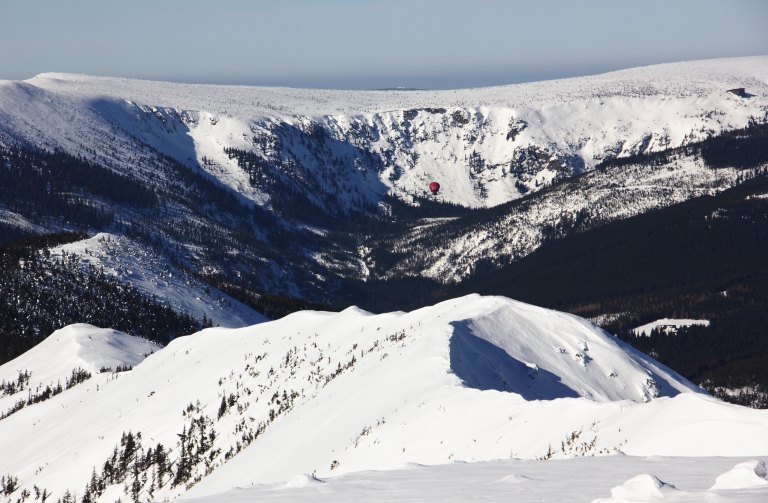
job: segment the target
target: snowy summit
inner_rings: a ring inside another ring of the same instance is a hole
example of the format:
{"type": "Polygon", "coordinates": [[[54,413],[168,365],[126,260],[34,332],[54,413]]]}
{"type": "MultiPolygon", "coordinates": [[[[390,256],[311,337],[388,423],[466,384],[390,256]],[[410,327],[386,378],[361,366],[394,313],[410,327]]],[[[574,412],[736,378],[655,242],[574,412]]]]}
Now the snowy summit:
{"type": "MultiPolygon", "coordinates": [[[[134,491],[142,500],[215,495],[237,487],[288,482],[286,490],[305,491],[352,472],[401,469],[411,466],[520,459],[541,460],[590,456],[759,456],[768,452],[768,413],[719,402],[685,379],[583,319],[499,297],[471,295],[407,313],[371,314],[352,307],[340,313],[300,312],[275,321],[239,329],[214,328],[175,340],[139,363],[124,356],[101,356],[100,330],[80,324],[58,332],[28,354],[0,367],[0,376],[8,383],[24,372],[32,373],[29,383],[2,404],[26,395],[44,371],[36,362],[58,360],[90,370],[94,375],[45,401],[28,405],[0,420],[0,471],[18,477],[19,488],[44,488],[56,498],[69,491],[113,501],[134,491]],[[96,367],[119,361],[135,366],[132,371],[95,373],[96,367]],[[74,334],[78,343],[63,347],[54,345],[66,334],[74,334]],[[77,361],[72,353],[90,356],[77,361]]],[[[58,378],[46,373],[41,382],[58,378]]]]}

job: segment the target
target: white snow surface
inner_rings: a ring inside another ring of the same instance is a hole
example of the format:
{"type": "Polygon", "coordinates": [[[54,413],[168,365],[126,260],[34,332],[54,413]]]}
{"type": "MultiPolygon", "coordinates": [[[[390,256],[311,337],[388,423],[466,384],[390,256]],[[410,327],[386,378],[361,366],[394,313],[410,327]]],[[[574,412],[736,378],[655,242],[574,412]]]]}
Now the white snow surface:
{"type": "Polygon", "coordinates": [[[654,329],[664,328],[667,333],[674,332],[679,328],[683,327],[687,327],[695,325],[708,327],[710,324],[710,320],[688,319],[673,319],[663,318],[632,329],[633,333],[638,336],[642,335],[649,336],[654,329]]]}
{"type": "Polygon", "coordinates": [[[721,475],[717,478],[712,490],[742,489],[752,487],[768,487],[768,473],[765,462],[761,460],[750,460],[737,465],[731,470],[721,475]]]}
{"type": "MultiPolygon", "coordinates": [[[[0,412],[5,412],[20,398],[27,398],[28,390],[39,391],[47,386],[53,387],[59,382],[65,387],[66,378],[71,376],[73,370],[79,368],[93,374],[98,374],[101,368],[133,367],[139,364],[149,355],[163,348],[150,341],[129,335],[115,330],[98,328],[88,324],[74,324],[56,331],[38,345],[12,361],[0,366],[0,382],[11,382],[17,380],[19,372],[27,371],[31,373],[29,384],[20,392],[12,395],[0,394],[0,412]]],[[[28,407],[44,407],[46,403],[38,403],[28,407]]]]}
{"type": "Polygon", "coordinates": [[[268,205],[269,195],[248,183],[248,175],[223,152],[227,146],[250,151],[265,159],[299,162],[314,175],[314,192],[336,192],[339,205],[352,205],[357,197],[375,204],[388,192],[406,200],[427,194],[427,184],[435,179],[441,183],[440,200],[473,207],[493,206],[520,197],[523,190],[536,190],[559,178],[589,169],[603,159],[674,148],[724,131],[746,126],[751,118],[762,120],[768,116],[768,56],[662,64],[585,77],[494,87],[438,91],[351,91],[181,84],[47,72],[25,81],[0,81],[0,131],[9,137],[88,156],[92,148],[118,169],[132,174],[135,170],[131,145],[134,138],[182,161],[198,164],[205,158],[207,172],[257,204],[268,205]],[[304,141],[309,137],[322,138],[323,155],[304,141]],[[724,91],[745,86],[750,96],[742,99],[724,91]],[[512,166],[525,166],[524,173],[512,172],[512,166]],[[333,159],[344,161],[338,164],[326,164],[333,159]]]}
{"type": "MultiPolygon", "coordinates": [[[[145,448],[159,443],[171,448],[172,461],[179,455],[178,433],[201,417],[216,431],[210,475],[197,465],[193,473],[203,478],[189,490],[168,484],[154,493],[157,500],[182,496],[218,498],[217,493],[254,484],[281,484],[286,497],[306,491],[324,492],[325,481],[363,471],[400,469],[411,466],[487,462],[512,458],[529,459],[551,455],[552,460],[536,466],[556,466],[559,459],[624,453],[636,456],[736,456],[753,458],[768,455],[768,413],[719,402],[680,376],[579,317],[497,297],[470,295],[407,313],[371,314],[353,307],[340,313],[300,312],[275,321],[239,329],[212,328],[174,341],[124,374],[99,374],[47,401],[23,409],[0,421],[0,473],[17,475],[22,489],[37,485],[60,497],[67,488],[81,492],[95,468],[101,467],[125,431],[141,432],[145,448]],[[253,432],[261,425],[263,430],[250,445],[242,445],[244,433],[253,432]],[[234,396],[236,403],[218,417],[222,398],[234,396]]],[[[66,350],[42,345],[34,361],[67,360],[79,346],[66,350]]],[[[11,377],[31,360],[23,356],[0,367],[1,374],[11,377]]],[[[110,502],[124,496],[121,484],[109,488],[101,500],[110,502]]],[[[608,497],[608,489],[645,470],[628,474],[594,497],[608,497]]],[[[93,328],[80,325],[65,329],[76,333],[93,328]]],[[[502,484],[527,484],[514,476],[502,484]]],[[[730,461],[707,482],[734,465],[730,461]]]]}
{"type": "Polygon", "coordinates": [[[670,499],[676,499],[680,495],[680,491],[672,485],[663,482],[653,475],[642,474],[634,477],[620,486],[614,487],[611,491],[611,498],[603,500],[597,500],[593,503],[610,503],[643,502],[670,499]]]}
{"type": "MultiPolygon", "coordinates": [[[[670,500],[680,502],[764,502],[768,496],[766,488],[749,488],[718,491],[707,489],[717,475],[735,463],[732,458],[681,458],[612,456],[547,462],[515,460],[474,463],[456,463],[436,466],[412,465],[404,469],[382,472],[363,472],[319,480],[305,486],[289,486],[285,484],[267,484],[241,487],[219,494],[186,500],[195,503],[287,502],[294,501],[321,503],[343,501],[390,502],[399,501],[440,502],[465,502],[469,501],[534,503],[581,502],[607,503],[670,500]]],[[[311,476],[302,476],[300,480],[309,480],[311,476]]]]}
{"type": "Polygon", "coordinates": [[[59,257],[64,253],[77,255],[83,265],[90,265],[115,277],[123,283],[130,283],[148,297],[155,296],[156,300],[178,312],[184,312],[200,320],[205,316],[215,326],[234,328],[253,325],[268,320],[264,316],[226,294],[179,269],[143,245],[126,237],[107,233],[99,233],[91,238],[59,246],[51,249],[52,256],[59,257]]]}

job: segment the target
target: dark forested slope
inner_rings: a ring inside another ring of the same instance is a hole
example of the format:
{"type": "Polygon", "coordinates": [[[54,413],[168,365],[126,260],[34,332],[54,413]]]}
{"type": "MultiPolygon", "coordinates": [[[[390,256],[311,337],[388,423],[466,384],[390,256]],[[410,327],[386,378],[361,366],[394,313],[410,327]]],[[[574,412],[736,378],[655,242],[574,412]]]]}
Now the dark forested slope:
{"type": "Polygon", "coordinates": [[[25,238],[0,245],[0,364],[13,359],[42,340],[55,330],[73,323],[83,322],[116,329],[165,344],[173,337],[191,333],[201,328],[201,322],[187,315],[177,313],[153,299],[142,295],[135,287],[122,283],[92,266],[84,269],[76,257],[52,258],[47,248],[88,237],[81,233],[59,233],[25,238]]]}

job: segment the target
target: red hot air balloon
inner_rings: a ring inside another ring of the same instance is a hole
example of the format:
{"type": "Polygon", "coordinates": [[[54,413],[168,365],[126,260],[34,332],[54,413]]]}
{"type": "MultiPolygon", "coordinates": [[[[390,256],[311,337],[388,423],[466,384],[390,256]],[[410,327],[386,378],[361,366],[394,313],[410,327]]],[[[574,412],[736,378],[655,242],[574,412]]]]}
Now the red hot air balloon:
{"type": "Polygon", "coordinates": [[[437,182],[431,182],[429,185],[429,189],[433,195],[437,195],[439,191],[440,188],[440,184],[437,182]]]}

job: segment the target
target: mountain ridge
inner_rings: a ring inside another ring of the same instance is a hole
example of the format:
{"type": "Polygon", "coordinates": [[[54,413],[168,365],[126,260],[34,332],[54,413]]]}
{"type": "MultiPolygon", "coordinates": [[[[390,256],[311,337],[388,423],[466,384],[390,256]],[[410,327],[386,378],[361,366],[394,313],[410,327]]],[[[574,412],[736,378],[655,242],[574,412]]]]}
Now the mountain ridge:
{"type": "MultiPolygon", "coordinates": [[[[410,463],[438,464],[508,458],[565,457],[622,452],[640,455],[755,455],[768,447],[768,421],[764,413],[719,402],[679,376],[581,318],[501,298],[472,295],[415,311],[374,315],[352,307],[340,313],[299,312],[278,320],[240,329],[213,328],[173,341],[126,372],[97,374],[41,403],[28,406],[0,421],[3,442],[0,469],[17,477],[25,487],[45,488],[56,496],[85,486],[91,496],[110,501],[128,494],[176,497],[214,494],[236,486],[289,480],[298,474],[316,472],[320,478],[361,470],[398,468],[410,463]],[[137,460],[151,459],[112,478],[105,471],[114,446],[118,456],[131,441],[137,460]],[[164,453],[164,461],[145,457],[149,446],[164,453]],[[512,389],[530,385],[528,401],[512,389]],[[556,446],[573,434],[574,438],[559,451],[556,446]],[[168,467],[160,482],[151,476],[168,467]],[[703,430],[712,441],[702,444],[703,430]],[[37,471],[42,459],[49,465],[37,471]],[[95,468],[96,486],[90,482],[95,468]]],[[[0,367],[0,374],[7,383],[22,369],[14,361],[0,367]]],[[[38,346],[37,364],[44,365],[46,346],[38,346]]]]}
{"type": "MultiPolygon", "coordinates": [[[[197,85],[53,74],[0,85],[0,142],[63,151],[126,177],[163,198],[161,218],[124,211],[120,220],[155,219],[130,227],[163,244],[176,261],[194,269],[209,269],[231,282],[239,274],[242,282],[257,291],[333,302],[339,291],[338,278],[361,279],[415,273],[459,282],[490,255],[511,261],[535,249],[548,232],[577,223],[587,211],[594,221],[638,214],[649,209],[720,190],[737,179],[741,171],[727,166],[714,173],[697,159],[681,155],[666,174],[656,169],[616,167],[601,175],[594,168],[601,163],[640,154],[667,151],[768,120],[768,56],[660,65],[579,78],[488,88],[448,91],[368,92],[197,85]],[[369,253],[378,243],[366,240],[366,226],[381,225],[422,206],[426,215],[455,214],[454,208],[486,208],[539,194],[542,199],[497,229],[473,230],[487,239],[458,239],[436,251],[421,245],[419,235],[404,235],[399,243],[382,244],[413,258],[434,255],[425,267],[402,262],[379,272],[379,265],[393,260],[369,253]],[[588,196],[586,201],[552,201],[546,190],[586,174],[593,182],[573,186],[588,196]],[[428,196],[426,186],[432,179],[443,182],[439,196],[428,196]],[[745,99],[724,91],[738,85],[749,88],[745,99]],[[225,242],[226,259],[213,252],[212,240],[225,242]],[[189,189],[200,196],[189,204],[189,189]]],[[[0,207],[0,219],[21,222],[17,211],[0,207]]],[[[102,224],[94,230],[115,232],[116,228],[102,224]]]]}
{"type": "MultiPolygon", "coordinates": [[[[303,90],[173,84],[44,73],[23,83],[31,88],[18,101],[7,95],[2,113],[14,121],[16,131],[4,128],[5,133],[20,136],[26,127],[73,153],[87,137],[113,137],[121,129],[181,161],[204,166],[203,157],[215,163],[206,169],[225,185],[262,205],[266,193],[249,188],[248,181],[216,144],[259,152],[259,144],[279,142],[284,148],[261,153],[268,162],[272,154],[304,164],[302,175],[322,175],[324,161],[301,145],[321,131],[326,144],[331,139],[365,147],[359,152],[327,145],[338,156],[350,156],[333,177],[349,178],[370,193],[361,194],[372,202],[388,191],[406,200],[426,192],[420,177],[445,179],[442,200],[470,206],[488,206],[519,197],[521,183],[524,191],[535,189],[534,181],[549,181],[559,169],[577,173],[606,158],[673,147],[735,127],[744,127],[750,117],[764,117],[766,78],[755,78],[761,72],[768,75],[768,57],[754,57],[655,66],[580,78],[468,90],[415,92],[401,93],[413,101],[403,102],[398,93],[303,90]],[[46,111],[47,124],[16,108],[31,99],[46,111]],[[311,110],[311,103],[343,103],[362,99],[357,109],[311,110]],[[725,90],[738,84],[753,88],[754,95],[746,100],[724,94],[725,90]],[[55,123],[70,123],[79,140],[45,130],[55,123]],[[500,167],[530,163],[531,167],[510,175],[500,167]],[[384,183],[380,188],[360,175],[368,171],[384,183]],[[365,112],[366,107],[383,100],[387,105],[374,112],[365,112]],[[276,100],[274,105],[260,106],[260,93],[276,100]],[[491,199],[477,199],[477,190],[492,190],[491,199]],[[473,167],[469,154],[479,154],[478,164],[473,167]],[[374,162],[366,159],[365,151],[376,155],[374,162]],[[454,146],[449,138],[458,134],[461,138],[454,146]],[[628,103],[639,98],[638,109],[628,103]],[[642,99],[656,100],[643,106],[642,99]],[[67,108],[71,118],[61,117],[67,108]],[[458,178],[449,173],[458,170],[458,178]]],[[[125,162],[112,156],[117,168],[126,169],[125,162]]]]}

